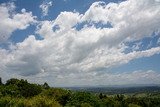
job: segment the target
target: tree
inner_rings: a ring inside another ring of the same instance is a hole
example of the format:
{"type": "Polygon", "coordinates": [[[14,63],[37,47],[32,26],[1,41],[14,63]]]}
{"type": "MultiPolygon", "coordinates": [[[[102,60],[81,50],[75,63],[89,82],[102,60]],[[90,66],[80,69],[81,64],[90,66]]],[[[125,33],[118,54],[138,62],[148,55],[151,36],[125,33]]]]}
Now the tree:
{"type": "Polygon", "coordinates": [[[1,76],[0,78],[0,85],[4,84],[2,82],[1,76]]]}
{"type": "Polygon", "coordinates": [[[46,82],[43,84],[43,88],[48,89],[50,88],[48,84],[46,82]]]}
{"type": "MultiPolygon", "coordinates": [[[[20,80],[13,78],[12,79],[8,80],[5,85],[6,87],[10,87],[14,89],[11,90],[11,93],[9,90],[10,95],[14,94],[16,92],[19,92],[19,95],[25,97],[31,97],[39,94],[40,92],[41,94],[42,88],[40,85],[28,83],[28,81],[23,79],[20,80]],[[14,93],[12,93],[13,91],[14,93]]],[[[7,93],[8,95],[8,92],[7,93]]]]}
{"type": "Polygon", "coordinates": [[[25,80],[21,79],[18,83],[17,85],[19,90],[20,90],[21,95],[25,97],[31,97],[39,94],[39,92],[40,94],[42,90],[41,87],[36,84],[31,84],[26,81],[28,80],[25,80]]]}
{"type": "Polygon", "coordinates": [[[74,107],[72,106],[76,107],[80,107],[82,105],[80,104],[87,103],[94,107],[100,107],[100,103],[97,96],[94,95],[90,93],[86,92],[75,92],[74,94],[73,92],[69,100],[66,105],[69,107],[74,107]]]}
{"type": "Polygon", "coordinates": [[[103,94],[101,92],[99,95],[100,100],[101,99],[103,98],[103,94]]]}
{"type": "Polygon", "coordinates": [[[120,94],[119,96],[119,94],[115,96],[115,99],[119,101],[123,101],[124,99],[124,95],[120,94]]]}
{"type": "Polygon", "coordinates": [[[17,85],[20,80],[19,80],[15,78],[12,78],[8,80],[7,81],[5,85],[17,85]]]}

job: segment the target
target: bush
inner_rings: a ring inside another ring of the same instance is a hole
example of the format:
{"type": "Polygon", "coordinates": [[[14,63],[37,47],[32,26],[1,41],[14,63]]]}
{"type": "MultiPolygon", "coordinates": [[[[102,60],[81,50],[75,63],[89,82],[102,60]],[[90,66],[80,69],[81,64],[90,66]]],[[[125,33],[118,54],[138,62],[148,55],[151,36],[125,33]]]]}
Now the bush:
{"type": "Polygon", "coordinates": [[[52,99],[42,96],[36,96],[30,99],[26,100],[25,105],[25,106],[38,107],[61,107],[61,105],[56,101],[54,100],[56,99],[52,99]]]}
{"type": "Polygon", "coordinates": [[[34,96],[36,97],[26,99],[24,98],[18,98],[4,97],[0,99],[0,107],[61,107],[61,105],[56,101],[54,100],[56,99],[50,99],[46,97],[42,96],[34,96]]]}
{"type": "Polygon", "coordinates": [[[63,105],[67,105],[65,104],[69,101],[71,94],[71,92],[67,90],[56,88],[50,88],[52,89],[44,90],[43,94],[42,92],[41,95],[46,96],[50,98],[53,98],[57,101],[62,105],[65,106],[63,105]]]}
{"type": "Polygon", "coordinates": [[[7,97],[9,96],[0,98],[0,107],[7,107],[9,105],[11,98],[12,97],[7,97]]]}
{"type": "Polygon", "coordinates": [[[98,107],[101,105],[100,100],[98,99],[99,98],[94,95],[90,93],[84,92],[74,92],[71,96],[69,101],[68,101],[67,105],[70,106],[80,107],[82,105],[80,104],[87,103],[91,105],[91,106],[98,107]]]}

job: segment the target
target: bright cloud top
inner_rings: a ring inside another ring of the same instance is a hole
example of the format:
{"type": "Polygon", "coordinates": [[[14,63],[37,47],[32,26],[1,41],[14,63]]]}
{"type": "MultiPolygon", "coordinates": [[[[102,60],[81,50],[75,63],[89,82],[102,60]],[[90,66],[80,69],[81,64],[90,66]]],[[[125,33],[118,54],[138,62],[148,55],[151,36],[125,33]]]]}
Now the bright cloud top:
{"type": "Polygon", "coordinates": [[[26,10],[24,9],[21,10],[21,13],[16,13],[15,10],[16,7],[15,6],[13,3],[7,3],[9,4],[2,3],[4,4],[0,4],[0,42],[5,42],[10,36],[14,31],[19,29],[20,30],[26,29],[29,25],[35,22],[35,19],[36,17],[32,15],[32,12],[26,12],[26,10]]]}
{"type": "MultiPolygon", "coordinates": [[[[105,2],[97,2],[93,3],[87,11],[83,14],[76,12],[69,12],[65,11],[60,13],[55,20],[49,21],[50,20],[38,21],[37,19],[38,24],[35,33],[39,35],[44,39],[40,40],[36,40],[35,35],[31,35],[22,42],[18,43],[13,46],[8,50],[4,49],[0,49],[0,59],[2,59],[0,63],[0,72],[14,73],[14,75],[29,76],[27,77],[31,79],[33,77],[50,80],[52,77],[56,84],[64,84],[67,80],[69,85],[78,84],[83,85],[87,82],[89,84],[98,84],[101,80],[103,84],[111,84],[112,80],[114,80],[115,84],[125,84],[124,80],[125,81],[129,79],[128,85],[130,83],[135,83],[141,80],[142,84],[146,83],[146,81],[151,81],[151,83],[159,83],[160,74],[156,72],[151,70],[146,71],[135,71],[131,73],[122,73],[116,74],[107,72],[107,69],[124,64],[128,63],[132,60],[144,57],[150,57],[156,54],[160,54],[160,47],[158,46],[147,49],[139,50],[141,43],[140,41],[147,37],[152,38],[154,32],[159,36],[160,28],[160,5],[159,1],[153,0],[129,0],[118,3],[113,3],[105,4],[105,2]],[[127,44],[134,42],[140,45],[138,45],[131,47],[127,44]],[[133,51],[126,52],[129,49],[133,51]],[[110,82],[104,82],[110,80],[110,82]]],[[[28,13],[24,8],[21,13],[13,13],[13,17],[9,18],[10,10],[12,14],[13,9],[14,11],[15,5],[11,3],[7,9],[8,4],[2,4],[0,7],[2,12],[0,12],[0,16],[3,21],[0,21],[0,28],[4,27],[11,28],[9,29],[3,28],[0,32],[2,36],[0,39],[2,41],[8,39],[13,31],[17,29],[24,29],[36,20],[34,15],[33,17],[31,12],[28,13]],[[6,24],[5,20],[9,20],[15,23],[8,23],[6,24]]],[[[42,9],[43,17],[47,15],[49,7],[52,6],[52,2],[47,3],[43,3],[40,7],[42,9]]],[[[159,43],[157,40],[157,44],[159,43]]]]}

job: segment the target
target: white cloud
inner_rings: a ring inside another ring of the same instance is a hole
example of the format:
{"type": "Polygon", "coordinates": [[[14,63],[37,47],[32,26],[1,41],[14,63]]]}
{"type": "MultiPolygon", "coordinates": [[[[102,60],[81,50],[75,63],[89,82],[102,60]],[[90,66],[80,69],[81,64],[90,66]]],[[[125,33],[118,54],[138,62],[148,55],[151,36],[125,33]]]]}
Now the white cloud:
{"type": "Polygon", "coordinates": [[[100,81],[102,81],[102,83],[106,83],[104,82],[108,80],[108,84],[117,84],[115,85],[120,84],[153,84],[158,83],[160,82],[158,78],[160,77],[160,74],[157,72],[150,70],[146,71],[138,71],[128,72],[113,74],[107,74],[99,75],[102,77],[99,77],[100,81]],[[105,81],[101,78],[106,78],[106,80],[105,81]]]}
{"type": "Polygon", "coordinates": [[[11,36],[12,32],[13,32],[18,29],[23,30],[21,29],[26,29],[28,26],[34,22],[35,22],[35,18],[37,17],[33,16],[32,17],[32,12],[26,12],[26,10],[24,9],[22,9],[22,13],[17,13],[14,11],[16,7],[15,7],[14,3],[7,3],[9,4],[2,3],[4,4],[0,4],[0,42],[4,42],[11,36]]]}
{"type": "Polygon", "coordinates": [[[104,73],[100,74],[96,72],[79,72],[73,73],[67,74],[69,73],[63,74],[56,74],[52,72],[48,73],[39,73],[38,75],[28,76],[30,77],[26,77],[16,76],[19,78],[24,78],[29,80],[32,82],[40,83],[44,83],[44,82],[48,81],[49,84],[53,86],[82,86],[86,85],[86,86],[107,85],[134,85],[143,84],[145,85],[150,84],[154,85],[155,84],[160,83],[159,77],[160,79],[160,73],[152,70],[142,71],[144,70],[139,70],[137,71],[133,71],[117,73],[104,73]],[[35,79],[36,77],[36,81],[35,79]]]}
{"type": "MultiPolygon", "coordinates": [[[[106,5],[102,2],[97,2],[92,4],[90,8],[83,14],[79,14],[78,12],[62,12],[58,15],[56,19],[52,21],[47,20],[39,22],[40,23],[37,28],[36,33],[40,35],[45,38],[42,40],[36,40],[34,35],[31,35],[22,42],[15,45],[14,48],[9,51],[4,49],[0,49],[0,57],[5,59],[0,62],[0,66],[4,66],[0,68],[1,72],[3,70],[7,72],[24,76],[29,76],[25,78],[48,78],[48,80],[54,78],[55,84],[59,83],[64,85],[64,81],[68,81],[68,84],[86,84],[84,83],[98,84],[101,80],[103,84],[110,79],[114,81],[114,77],[117,84],[124,84],[127,79],[131,79],[129,82],[133,83],[141,80],[136,77],[142,78],[142,84],[152,79],[151,83],[152,82],[158,83],[159,74],[154,71],[138,71],[130,73],[118,73],[120,74],[107,73],[107,69],[116,66],[127,63],[132,60],[139,58],[145,57],[149,57],[155,54],[160,54],[160,47],[152,47],[147,50],[136,50],[135,47],[129,47],[126,43],[132,42],[136,40],[141,40],[146,37],[152,37],[152,33],[159,30],[160,26],[158,23],[160,22],[160,8],[158,3],[154,0],[129,0],[118,3],[111,3],[106,5]],[[96,28],[94,22],[111,23],[113,27],[111,28],[96,28]],[[79,30],[74,27],[81,23],[85,22],[87,21],[93,25],[88,27],[86,24],[79,30]],[[104,75],[100,75],[99,71],[104,68],[106,69],[106,73],[104,75]],[[128,47],[135,51],[126,53],[125,52],[128,47]],[[76,81],[77,77],[79,80],[76,81]]],[[[23,8],[21,13],[27,13],[23,8]]],[[[105,84],[111,84],[111,80],[110,82],[105,84]]]]}
{"type": "Polygon", "coordinates": [[[77,24],[80,19],[81,15],[79,13],[67,12],[61,12],[57,17],[55,20],[51,21],[46,21],[48,20],[40,22],[39,26],[38,27],[37,33],[44,37],[49,37],[59,35],[63,35],[67,32],[71,30],[73,26],[77,24]],[[55,33],[53,30],[54,26],[55,27],[58,26],[59,28],[58,32],[55,33]]]}
{"type": "Polygon", "coordinates": [[[52,30],[53,26],[53,22],[51,21],[42,21],[39,25],[38,27],[37,25],[37,30],[38,28],[37,33],[39,34],[43,37],[46,37],[54,35],[53,34],[53,28],[52,30]]]}
{"type": "Polygon", "coordinates": [[[56,25],[56,24],[60,26],[61,29],[69,29],[67,30],[72,29],[70,28],[77,24],[81,17],[82,16],[78,14],[80,13],[74,12],[75,13],[71,12],[68,12],[64,11],[66,12],[61,12],[56,19],[54,24],[56,25]]]}
{"type": "Polygon", "coordinates": [[[39,7],[42,11],[42,15],[45,16],[49,15],[48,14],[49,8],[53,5],[52,2],[52,1],[47,2],[49,1],[44,1],[39,7]]]}
{"type": "Polygon", "coordinates": [[[124,35],[125,40],[126,39],[131,39],[135,38],[136,39],[140,39],[144,37],[145,36],[150,36],[154,29],[155,31],[158,30],[159,30],[160,27],[158,23],[160,23],[160,6],[159,2],[158,2],[154,0],[139,0],[141,1],[135,0],[130,0],[119,3],[110,3],[106,5],[104,2],[97,2],[93,3],[84,15],[82,19],[83,20],[97,21],[101,21],[104,23],[110,22],[109,23],[115,28],[119,29],[127,34],[120,35],[122,39],[124,35]]]}
{"type": "Polygon", "coordinates": [[[82,73],[72,74],[60,76],[60,74],[57,78],[56,83],[55,85],[62,84],[66,82],[67,80],[68,84],[63,84],[66,85],[73,86],[77,86],[77,84],[89,86],[102,85],[120,85],[118,84],[124,85],[143,84],[153,84],[158,83],[160,82],[159,77],[160,79],[160,73],[159,73],[155,71],[150,70],[146,71],[141,71],[141,70],[139,71],[126,72],[120,73],[111,73],[97,74],[96,72],[82,73]]]}

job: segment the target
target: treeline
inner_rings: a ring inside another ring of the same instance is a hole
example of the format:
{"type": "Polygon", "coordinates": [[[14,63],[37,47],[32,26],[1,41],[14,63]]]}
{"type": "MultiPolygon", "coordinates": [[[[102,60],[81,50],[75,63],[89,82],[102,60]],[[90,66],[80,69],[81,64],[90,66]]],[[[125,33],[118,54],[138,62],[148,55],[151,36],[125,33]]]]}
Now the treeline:
{"type": "Polygon", "coordinates": [[[27,82],[29,81],[21,79],[21,80],[18,79],[13,78],[9,80],[4,84],[2,83],[0,78],[0,107],[160,107],[160,94],[156,94],[148,96],[138,96],[140,97],[119,94],[117,95],[108,95],[101,93],[98,94],[86,92],[74,91],[69,90],[60,88],[55,88],[49,87],[49,86],[46,82],[42,85],[29,83],[27,82]]]}
{"type": "MultiPolygon", "coordinates": [[[[84,87],[83,90],[90,92],[96,93],[100,93],[113,94],[122,94],[137,93],[150,93],[154,92],[158,91],[156,92],[160,91],[160,86],[156,86],[152,85],[154,86],[133,86],[129,87],[131,86],[127,87],[123,86],[125,87],[120,86],[122,87],[84,87]]],[[[74,91],[75,90],[79,90],[78,88],[76,89],[73,88],[74,91]]],[[[68,89],[72,89],[72,87],[70,88],[68,89]]]]}

